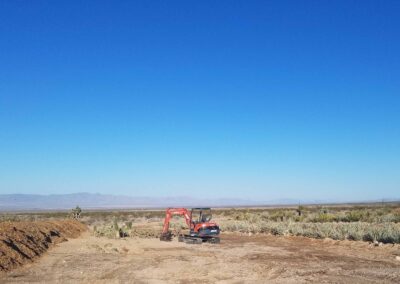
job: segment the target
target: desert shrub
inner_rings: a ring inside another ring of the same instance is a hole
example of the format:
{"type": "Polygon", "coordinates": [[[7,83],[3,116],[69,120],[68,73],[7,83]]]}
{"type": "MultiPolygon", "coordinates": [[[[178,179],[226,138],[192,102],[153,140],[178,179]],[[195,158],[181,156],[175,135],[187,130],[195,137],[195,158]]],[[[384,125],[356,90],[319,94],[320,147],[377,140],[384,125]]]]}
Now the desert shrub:
{"type": "Polygon", "coordinates": [[[390,214],[384,215],[379,217],[379,222],[384,223],[390,223],[388,222],[398,223],[400,219],[400,216],[397,216],[393,214],[389,213],[390,214]]]}
{"type": "Polygon", "coordinates": [[[294,219],[295,222],[302,222],[306,219],[306,215],[305,217],[303,213],[302,215],[296,216],[294,219]]]}
{"type": "Polygon", "coordinates": [[[290,210],[278,210],[276,211],[270,215],[269,220],[277,222],[279,221],[283,222],[284,221],[293,221],[297,218],[295,217],[299,217],[296,211],[290,210]]]}
{"type": "Polygon", "coordinates": [[[400,243],[400,234],[398,228],[397,228],[393,225],[389,223],[383,223],[381,224],[377,224],[374,226],[370,226],[366,228],[363,238],[366,241],[375,241],[385,243],[400,243]]]}
{"type": "Polygon", "coordinates": [[[103,226],[98,228],[97,225],[94,229],[94,232],[93,232],[96,237],[116,238],[119,237],[119,233],[117,229],[116,231],[114,224],[109,225],[103,226]]]}
{"type": "Polygon", "coordinates": [[[393,222],[399,223],[400,221],[400,208],[397,208],[392,211],[393,218],[393,222]]]}
{"type": "Polygon", "coordinates": [[[226,231],[248,233],[265,233],[275,235],[288,235],[303,236],[313,238],[331,238],[337,240],[344,240],[344,239],[360,241],[360,240],[373,242],[376,241],[386,243],[400,243],[400,224],[390,223],[381,223],[351,222],[329,222],[321,223],[311,222],[307,223],[289,222],[266,222],[262,221],[258,223],[251,223],[244,221],[237,221],[231,220],[220,223],[222,231],[226,231]]]}
{"type": "Polygon", "coordinates": [[[272,234],[273,235],[285,235],[289,232],[285,231],[288,229],[283,225],[283,223],[278,222],[280,223],[267,223],[262,226],[259,231],[259,232],[272,234]]]}
{"type": "Polygon", "coordinates": [[[262,219],[260,215],[256,213],[247,213],[245,214],[245,218],[244,220],[253,224],[255,224],[259,223],[262,219]]]}
{"type": "Polygon", "coordinates": [[[118,238],[122,238],[127,237],[130,235],[130,231],[129,224],[131,228],[132,226],[132,222],[128,222],[123,225],[119,225],[117,218],[114,218],[112,223],[100,226],[93,226],[93,234],[97,237],[118,238]]]}
{"type": "Polygon", "coordinates": [[[132,229],[132,222],[130,221],[128,222],[126,222],[125,225],[127,229],[132,229]]]}
{"type": "Polygon", "coordinates": [[[295,227],[291,230],[293,231],[293,229],[297,230],[297,231],[296,235],[301,236],[303,236],[313,238],[322,238],[326,237],[323,233],[320,228],[321,227],[314,224],[310,224],[304,223],[300,225],[302,226],[300,227],[295,227]]]}
{"type": "Polygon", "coordinates": [[[257,233],[261,232],[263,227],[261,223],[256,224],[241,220],[242,221],[235,221],[232,220],[221,223],[220,224],[221,230],[226,231],[234,232],[249,233],[257,233]]]}
{"type": "Polygon", "coordinates": [[[391,213],[395,215],[396,215],[400,216],[400,207],[396,207],[398,208],[394,208],[391,213]]]}
{"type": "Polygon", "coordinates": [[[266,221],[270,219],[270,213],[268,211],[264,211],[260,213],[259,214],[259,215],[261,219],[261,220],[266,221]]]}
{"type": "Polygon", "coordinates": [[[320,213],[314,216],[310,221],[316,223],[334,222],[338,220],[337,219],[335,215],[330,213],[320,212],[320,213]]]}
{"type": "Polygon", "coordinates": [[[306,206],[299,205],[297,209],[296,210],[298,216],[302,216],[304,213],[306,208],[304,207],[306,206]]]}
{"type": "Polygon", "coordinates": [[[234,215],[233,213],[233,219],[238,221],[242,221],[246,219],[246,216],[247,212],[237,212],[236,214],[236,211],[234,215]]]}
{"type": "Polygon", "coordinates": [[[325,223],[326,228],[325,229],[326,234],[325,236],[329,238],[331,238],[335,240],[341,240],[346,239],[345,235],[343,231],[339,225],[335,223],[325,223]]]}
{"type": "Polygon", "coordinates": [[[342,239],[354,240],[355,241],[365,240],[364,234],[365,229],[364,228],[365,226],[359,223],[350,223],[340,226],[340,229],[342,233],[343,238],[342,239]]]}
{"type": "Polygon", "coordinates": [[[270,216],[270,220],[277,222],[278,221],[283,221],[285,217],[285,214],[283,210],[280,210],[275,212],[270,216]]]}
{"type": "Polygon", "coordinates": [[[118,220],[115,216],[113,219],[112,228],[116,231],[120,230],[119,229],[118,220]]]}
{"type": "Polygon", "coordinates": [[[372,222],[370,212],[366,210],[349,210],[351,211],[337,212],[335,213],[332,221],[341,222],[357,222],[361,221],[366,222],[372,222]]]}
{"type": "Polygon", "coordinates": [[[380,217],[381,217],[388,214],[389,212],[390,214],[391,209],[388,207],[384,207],[377,209],[375,212],[376,215],[380,217]]]}
{"type": "Polygon", "coordinates": [[[398,223],[400,222],[400,208],[395,208],[388,213],[386,214],[382,214],[382,212],[379,212],[379,215],[375,218],[376,222],[380,222],[385,223],[389,222],[398,223]]]}
{"type": "Polygon", "coordinates": [[[324,207],[318,207],[320,213],[323,214],[327,214],[329,212],[328,208],[324,207]]]}

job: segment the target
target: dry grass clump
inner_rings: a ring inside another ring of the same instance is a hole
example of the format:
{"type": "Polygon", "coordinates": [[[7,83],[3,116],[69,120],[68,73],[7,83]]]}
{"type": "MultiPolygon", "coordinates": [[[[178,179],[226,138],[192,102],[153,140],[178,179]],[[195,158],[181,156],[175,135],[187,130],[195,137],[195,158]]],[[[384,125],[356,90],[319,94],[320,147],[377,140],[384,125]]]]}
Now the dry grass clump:
{"type": "Polygon", "coordinates": [[[132,228],[132,222],[126,222],[124,223],[118,222],[116,218],[115,218],[111,224],[109,224],[103,225],[99,227],[95,226],[93,228],[93,234],[98,237],[116,238],[120,238],[129,236],[129,233],[132,228]]]}

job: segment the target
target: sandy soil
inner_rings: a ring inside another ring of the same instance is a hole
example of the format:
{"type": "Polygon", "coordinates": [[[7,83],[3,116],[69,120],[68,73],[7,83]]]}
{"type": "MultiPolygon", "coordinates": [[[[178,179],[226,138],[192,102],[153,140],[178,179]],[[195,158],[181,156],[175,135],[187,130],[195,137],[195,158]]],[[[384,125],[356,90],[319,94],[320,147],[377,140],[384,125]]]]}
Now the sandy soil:
{"type": "Polygon", "coordinates": [[[97,238],[85,233],[82,237],[58,244],[36,262],[0,276],[0,282],[5,283],[39,282],[86,283],[236,283],[302,283],[306,282],[333,283],[400,283],[400,261],[396,259],[396,255],[400,255],[400,247],[396,245],[385,245],[381,247],[375,247],[367,243],[346,241],[318,240],[299,237],[255,236],[242,236],[231,234],[224,234],[220,245],[203,244],[199,245],[190,245],[177,242],[161,242],[157,239],[138,239],[131,238],[114,240],[103,238],[97,238]]]}

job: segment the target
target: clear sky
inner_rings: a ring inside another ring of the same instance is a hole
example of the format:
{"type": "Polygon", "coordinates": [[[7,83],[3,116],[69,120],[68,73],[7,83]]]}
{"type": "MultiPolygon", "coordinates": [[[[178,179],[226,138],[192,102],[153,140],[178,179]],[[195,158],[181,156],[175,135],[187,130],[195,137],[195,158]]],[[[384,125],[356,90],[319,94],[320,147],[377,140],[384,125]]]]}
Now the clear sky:
{"type": "Polygon", "coordinates": [[[309,199],[361,200],[400,197],[400,1],[232,1],[28,1],[0,0],[0,193],[57,193],[90,192],[152,196],[234,197],[266,200],[282,198],[309,199]]]}

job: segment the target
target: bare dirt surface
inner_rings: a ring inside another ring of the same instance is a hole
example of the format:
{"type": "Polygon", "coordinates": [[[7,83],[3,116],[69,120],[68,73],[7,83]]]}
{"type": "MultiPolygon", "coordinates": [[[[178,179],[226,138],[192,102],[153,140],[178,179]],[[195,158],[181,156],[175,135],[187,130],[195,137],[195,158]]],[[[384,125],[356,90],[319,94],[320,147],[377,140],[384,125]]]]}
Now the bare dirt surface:
{"type": "Polygon", "coordinates": [[[15,283],[49,282],[54,283],[167,283],[300,283],[308,282],[329,283],[400,283],[400,261],[396,260],[396,255],[400,255],[400,247],[396,245],[386,245],[375,247],[368,243],[347,241],[319,240],[297,237],[255,236],[243,236],[232,234],[223,234],[221,244],[217,245],[208,244],[192,245],[176,242],[161,242],[157,239],[142,239],[138,238],[116,239],[98,238],[86,233],[83,237],[58,244],[36,262],[7,273],[0,274],[0,282],[15,283]]]}
{"type": "Polygon", "coordinates": [[[27,222],[4,222],[0,223],[0,271],[7,271],[33,261],[43,254],[52,246],[56,244],[68,240],[65,238],[71,238],[78,237],[82,232],[86,230],[86,226],[79,222],[71,220],[67,220],[63,221],[49,221],[27,222]]]}

